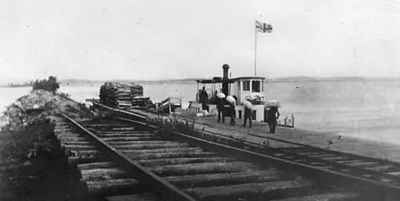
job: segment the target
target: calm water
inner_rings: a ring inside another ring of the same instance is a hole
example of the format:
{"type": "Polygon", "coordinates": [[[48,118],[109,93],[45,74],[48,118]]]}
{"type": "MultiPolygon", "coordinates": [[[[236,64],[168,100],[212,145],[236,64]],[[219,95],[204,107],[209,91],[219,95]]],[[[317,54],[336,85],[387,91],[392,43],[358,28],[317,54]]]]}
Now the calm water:
{"type": "MultiPolygon", "coordinates": [[[[297,127],[313,130],[338,132],[344,135],[357,137],[400,144],[400,81],[321,81],[319,82],[275,82],[267,83],[265,87],[266,90],[265,95],[267,99],[279,99],[282,104],[281,113],[287,115],[294,112],[297,127]]],[[[181,97],[184,103],[194,99],[195,93],[197,87],[194,82],[193,84],[143,84],[145,96],[149,96],[155,101],[159,101],[169,96],[181,97]]],[[[87,98],[98,97],[99,85],[94,85],[90,86],[62,86],[60,90],[70,94],[72,98],[78,101],[83,101],[87,98]]],[[[17,98],[29,92],[31,88],[0,88],[0,111],[3,111],[5,106],[9,104],[17,98]]]]}
{"type": "Polygon", "coordinates": [[[3,112],[7,106],[20,97],[27,94],[31,91],[31,87],[26,87],[8,88],[0,87],[0,112],[3,112]]]}

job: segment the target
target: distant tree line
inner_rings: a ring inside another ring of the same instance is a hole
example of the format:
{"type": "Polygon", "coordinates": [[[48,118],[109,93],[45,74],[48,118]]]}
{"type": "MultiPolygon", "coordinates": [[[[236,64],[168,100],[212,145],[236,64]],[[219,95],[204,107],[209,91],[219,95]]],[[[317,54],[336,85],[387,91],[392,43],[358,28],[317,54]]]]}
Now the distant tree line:
{"type": "Polygon", "coordinates": [[[48,79],[46,79],[38,80],[34,81],[32,86],[33,90],[38,90],[40,89],[52,92],[53,93],[55,93],[59,87],[59,83],[57,82],[57,78],[54,76],[49,76],[48,79]]]}
{"type": "Polygon", "coordinates": [[[10,87],[23,87],[32,86],[33,82],[34,81],[26,81],[28,82],[16,83],[9,83],[5,86],[10,87]]]}

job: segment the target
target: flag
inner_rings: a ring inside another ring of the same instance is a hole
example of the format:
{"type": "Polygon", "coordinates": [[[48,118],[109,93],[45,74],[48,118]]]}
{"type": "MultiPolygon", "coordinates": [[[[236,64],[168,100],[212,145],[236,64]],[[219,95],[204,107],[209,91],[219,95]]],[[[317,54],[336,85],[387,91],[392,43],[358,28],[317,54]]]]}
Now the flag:
{"type": "Polygon", "coordinates": [[[256,21],[256,30],[263,33],[268,33],[266,32],[271,33],[272,31],[272,25],[270,24],[264,23],[263,21],[263,23],[257,20],[256,21]]]}
{"type": "Polygon", "coordinates": [[[262,23],[257,20],[256,21],[256,29],[261,32],[262,32],[263,28],[263,23],[262,23]]]}

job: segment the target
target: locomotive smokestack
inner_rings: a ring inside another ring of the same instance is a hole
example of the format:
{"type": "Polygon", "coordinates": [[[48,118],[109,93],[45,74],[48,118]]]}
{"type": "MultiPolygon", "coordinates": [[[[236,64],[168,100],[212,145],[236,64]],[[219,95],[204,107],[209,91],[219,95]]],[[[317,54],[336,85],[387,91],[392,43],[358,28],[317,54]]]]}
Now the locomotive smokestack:
{"type": "Polygon", "coordinates": [[[223,74],[222,87],[222,91],[226,96],[230,95],[227,93],[229,92],[228,88],[229,80],[228,73],[229,69],[229,65],[228,64],[224,64],[223,67],[223,74]]]}

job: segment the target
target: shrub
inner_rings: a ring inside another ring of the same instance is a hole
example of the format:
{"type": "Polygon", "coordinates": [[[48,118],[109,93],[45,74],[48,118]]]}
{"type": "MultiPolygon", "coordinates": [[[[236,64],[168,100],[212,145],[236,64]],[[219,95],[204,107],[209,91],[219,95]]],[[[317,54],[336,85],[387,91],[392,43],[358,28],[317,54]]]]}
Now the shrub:
{"type": "Polygon", "coordinates": [[[34,81],[33,84],[33,90],[38,90],[40,89],[52,92],[53,93],[55,93],[59,87],[59,83],[57,82],[57,78],[54,76],[49,76],[49,78],[48,79],[38,80],[34,81]]]}
{"type": "Polygon", "coordinates": [[[60,92],[57,94],[63,98],[67,99],[71,99],[69,94],[68,93],[60,92]]]}

